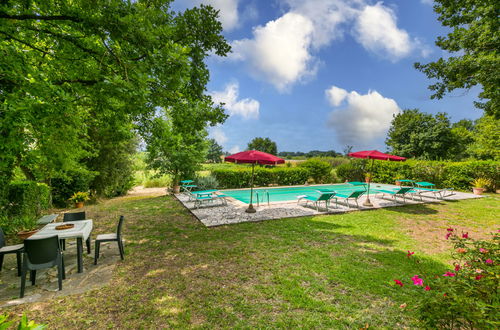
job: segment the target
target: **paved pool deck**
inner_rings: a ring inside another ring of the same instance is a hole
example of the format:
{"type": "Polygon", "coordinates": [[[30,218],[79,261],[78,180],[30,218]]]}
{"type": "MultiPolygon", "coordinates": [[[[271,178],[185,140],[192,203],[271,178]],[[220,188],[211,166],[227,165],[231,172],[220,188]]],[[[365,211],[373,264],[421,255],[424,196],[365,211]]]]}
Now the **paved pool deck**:
{"type": "Polygon", "coordinates": [[[297,201],[277,202],[254,204],[257,213],[245,213],[248,205],[232,198],[226,197],[227,205],[223,205],[221,200],[195,208],[194,201],[190,201],[188,196],[182,193],[174,195],[197,219],[207,227],[211,227],[248,222],[253,222],[285,218],[341,213],[367,210],[406,205],[444,202],[475,198],[482,198],[471,193],[458,192],[454,192],[455,194],[442,199],[438,199],[430,197],[423,197],[423,201],[406,198],[406,204],[399,197],[397,203],[390,197],[381,198],[374,195],[370,195],[370,199],[374,207],[366,207],[361,205],[366,201],[366,196],[361,197],[358,201],[359,209],[352,200],[350,209],[345,203],[339,203],[337,209],[333,201],[327,211],[324,206],[323,202],[318,210],[311,202],[306,206],[304,201],[297,205],[297,201]]]}

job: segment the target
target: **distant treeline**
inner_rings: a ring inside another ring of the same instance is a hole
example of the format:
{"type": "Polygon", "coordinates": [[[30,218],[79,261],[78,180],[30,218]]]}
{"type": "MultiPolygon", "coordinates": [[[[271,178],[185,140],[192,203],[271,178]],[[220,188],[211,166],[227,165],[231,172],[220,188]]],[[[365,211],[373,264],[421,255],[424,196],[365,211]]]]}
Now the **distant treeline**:
{"type": "Polygon", "coordinates": [[[315,150],[311,150],[313,151],[305,152],[291,152],[287,151],[279,152],[277,156],[282,157],[288,159],[304,158],[321,157],[338,157],[344,155],[333,150],[325,151],[315,150]]]}

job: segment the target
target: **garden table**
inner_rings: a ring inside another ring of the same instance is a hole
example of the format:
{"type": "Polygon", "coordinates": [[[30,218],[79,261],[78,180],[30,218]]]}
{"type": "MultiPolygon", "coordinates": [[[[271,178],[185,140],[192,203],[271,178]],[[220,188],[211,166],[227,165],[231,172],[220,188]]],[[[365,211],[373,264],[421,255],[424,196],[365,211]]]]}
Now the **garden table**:
{"type": "Polygon", "coordinates": [[[87,220],[73,221],[63,222],[66,224],[74,224],[74,227],[69,229],[59,230],[55,229],[56,226],[63,224],[63,223],[52,223],[48,224],[29,238],[27,239],[39,239],[57,235],[60,239],[64,239],[77,238],[77,251],[78,273],[82,273],[83,269],[83,241],[87,240],[89,237],[93,227],[93,221],[90,219],[87,220]]]}

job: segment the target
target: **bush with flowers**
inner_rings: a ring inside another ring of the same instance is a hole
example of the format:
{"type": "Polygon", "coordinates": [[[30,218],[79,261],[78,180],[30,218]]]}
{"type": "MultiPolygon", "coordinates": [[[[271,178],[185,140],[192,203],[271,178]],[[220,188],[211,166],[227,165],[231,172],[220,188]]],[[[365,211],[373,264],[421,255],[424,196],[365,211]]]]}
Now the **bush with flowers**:
{"type": "MultiPolygon", "coordinates": [[[[394,285],[402,287],[406,285],[411,287],[415,290],[422,290],[422,294],[415,295],[419,298],[416,305],[404,304],[400,308],[414,308],[426,328],[460,329],[465,328],[473,329],[486,328],[498,329],[500,325],[500,300],[499,296],[500,268],[500,232],[494,233],[490,239],[476,240],[470,237],[469,233],[458,233],[454,228],[448,228],[445,238],[450,240],[453,246],[452,256],[454,261],[453,268],[441,274],[434,274],[430,275],[420,274],[409,276],[409,280],[401,279],[393,279],[394,285]]],[[[408,251],[407,257],[418,264],[418,257],[414,256],[414,252],[408,251]]]]}

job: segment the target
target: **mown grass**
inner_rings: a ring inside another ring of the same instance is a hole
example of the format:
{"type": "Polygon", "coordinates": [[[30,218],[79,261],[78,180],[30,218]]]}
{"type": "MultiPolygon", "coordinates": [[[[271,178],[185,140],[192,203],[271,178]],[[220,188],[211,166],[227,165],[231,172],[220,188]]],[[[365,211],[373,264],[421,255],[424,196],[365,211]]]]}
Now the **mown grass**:
{"type": "Polygon", "coordinates": [[[411,206],[346,214],[286,219],[209,228],[204,227],[170,196],[152,197],[117,198],[89,208],[88,212],[95,221],[95,234],[112,231],[119,214],[125,215],[126,259],[118,264],[111,284],[101,289],[44,302],[22,305],[9,310],[16,313],[26,312],[30,318],[54,328],[160,328],[164,327],[185,328],[359,328],[367,326],[392,328],[418,327],[417,317],[411,307],[415,299],[414,291],[394,286],[391,281],[396,278],[407,278],[418,273],[420,269],[440,273],[447,269],[449,256],[443,233],[448,226],[457,226],[474,236],[498,229],[499,223],[496,216],[500,208],[499,199],[493,196],[484,199],[411,206]],[[418,266],[406,258],[406,250],[413,250],[421,262],[418,266]],[[397,307],[403,303],[409,304],[404,311],[397,307]],[[427,242],[440,241],[435,247],[427,242]]]}

